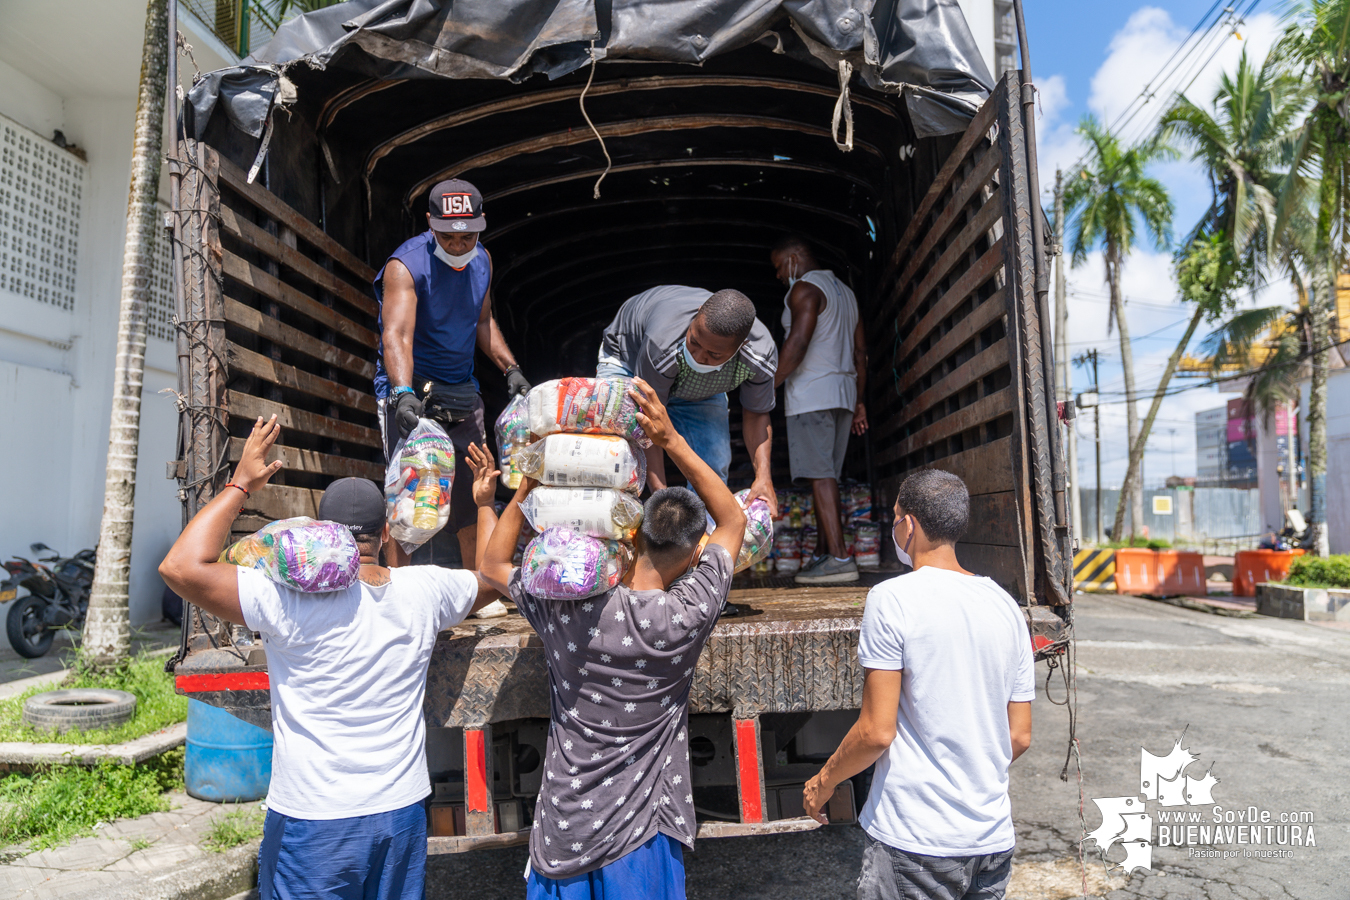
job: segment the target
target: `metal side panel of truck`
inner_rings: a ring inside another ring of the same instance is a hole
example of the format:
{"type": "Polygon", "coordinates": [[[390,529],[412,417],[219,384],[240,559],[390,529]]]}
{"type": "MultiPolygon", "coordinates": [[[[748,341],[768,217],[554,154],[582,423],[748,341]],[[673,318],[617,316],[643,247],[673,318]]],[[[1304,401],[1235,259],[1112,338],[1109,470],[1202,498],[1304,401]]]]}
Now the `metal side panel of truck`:
{"type": "MultiPolygon", "coordinates": [[[[372,387],[378,322],[370,281],[391,249],[421,228],[427,188],[442,177],[467,176],[485,195],[495,315],[528,375],[534,380],[593,372],[600,333],[624,298],[659,283],[743,289],[773,327],[781,317],[783,289],[769,268],[768,249],[785,230],[805,235],[857,294],[870,346],[867,400],[872,430],[854,445],[846,473],[872,484],[884,542],[897,485],[910,471],[933,465],[963,476],[973,499],[970,532],[957,550],[964,566],[995,578],[1024,606],[1037,653],[1056,653],[1066,636],[1071,562],[1044,303],[1034,168],[1016,72],[1002,79],[963,132],[919,137],[903,98],[857,86],[852,90],[853,149],[839,150],[828,128],[839,92],[836,74],[752,45],[697,66],[611,62],[594,73],[586,109],[605,135],[612,167],[577,109],[587,71],[551,81],[380,79],[345,70],[293,70],[299,100],[274,122],[269,152],[250,183],[258,143],[216,118],[176,161],[183,305],[179,358],[184,388],[179,459],[170,465],[189,513],[222,489],[254,417],[278,414],[287,466],[270,487],[249,497],[236,529],[245,534],[276,518],[315,514],[321,489],[335,477],[384,475],[372,387]]],[[[800,828],[800,785],[833,748],[861,705],[862,673],[855,654],[866,586],[793,590],[788,579],[743,582],[731,598],[739,614],[720,621],[698,662],[690,700],[694,784],[705,837],[800,828]]],[[[506,845],[526,840],[548,725],[547,670],[540,643],[519,615],[462,625],[441,635],[431,660],[426,697],[434,853],[506,845]]],[[[270,728],[266,655],[252,635],[187,607],[177,690],[270,728]]],[[[479,360],[490,423],[506,399],[502,382],[479,360]]],[[[775,481],[788,484],[781,408],[776,415],[775,481]]],[[[851,820],[856,811],[846,796],[831,809],[836,820],[851,820]]]]}

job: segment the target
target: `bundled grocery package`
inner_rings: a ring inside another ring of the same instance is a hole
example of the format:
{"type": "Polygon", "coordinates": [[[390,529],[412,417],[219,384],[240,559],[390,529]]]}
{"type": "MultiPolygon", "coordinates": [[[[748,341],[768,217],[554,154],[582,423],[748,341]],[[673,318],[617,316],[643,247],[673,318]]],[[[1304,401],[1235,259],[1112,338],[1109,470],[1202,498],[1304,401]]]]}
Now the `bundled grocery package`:
{"type": "Polygon", "coordinates": [[[646,481],[646,457],[625,438],[614,435],[569,434],[555,433],[521,450],[516,457],[516,464],[519,471],[551,486],[580,486],[613,488],[636,494],[640,492],[646,481]]]}
{"type": "Polygon", "coordinates": [[[855,562],[860,566],[880,566],[880,526],[873,524],[861,524],[857,526],[854,547],[855,562]]]}
{"type": "Polygon", "coordinates": [[[850,520],[855,523],[870,522],[872,518],[872,491],[870,485],[854,483],[844,486],[844,495],[846,499],[844,503],[844,513],[846,521],[850,520]]]}
{"type": "Polygon", "coordinates": [[[296,517],[271,522],[261,530],[227,547],[219,561],[260,571],[273,582],[306,593],[330,592],[345,589],[356,581],[360,566],[360,555],[354,538],[348,528],[337,523],[302,517],[296,517]]]}
{"type": "Polygon", "coordinates": [[[571,377],[543,383],[533,388],[527,396],[527,419],[529,431],[538,436],[559,433],[610,434],[628,438],[645,450],[652,444],[637,421],[638,406],[628,392],[633,380],[625,378],[593,378],[571,377]]]}
{"type": "Polygon", "coordinates": [[[589,536],[621,541],[631,541],[641,523],[643,507],[631,494],[610,488],[541,486],[530,492],[520,506],[531,527],[540,532],[552,527],[565,527],[589,536]]]}
{"type": "Polygon", "coordinates": [[[801,569],[800,533],[792,529],[785,529],[775,532],[773,539],[773,551],[775,559],[775,571],[780,574],[793,574],[801,569]]]}
{"type": "Polygon", "coordinates": [[[399,444],[386,470],[385,489],[388,519],[391,536],[406,552],[411,553],[444,527],[450,517],[450,497],[455,467],[455,450],[444,428],[435,421],[423,418],[418,424],[399,444]]]}
{"type": "Polygon", "coordinates": [[[510,402],[496,421],[495,430],[499,454],[498,467],[501,472],[501,481],[508,488],[514,490],[519,487],[522,476],[517,463],[518,454],[530,444],[530,432],[528,422],[528,406],[525,395],[516,395],[510,402]]]}
{"type": "Polygon", "coordinates": [[[524,590],[533,596],[556,600],[578,600],[608,591],[617,585],[630,568],[633,560],[633,551],[626,543],[599,538],[564,527],[555,526],[546,528],[528,544],[522,556],[521,573],[524,590]]]}
{"type": "Polygon", "coordinates": [[[735,571],[739,572],[752,566],[769,556],[773,546],[774,529],[769,504],[760,497],[748,502],[748,489],[736,493],[736,498],[746,512],[747,521],[743,542],[736,562],[735,571]]]}

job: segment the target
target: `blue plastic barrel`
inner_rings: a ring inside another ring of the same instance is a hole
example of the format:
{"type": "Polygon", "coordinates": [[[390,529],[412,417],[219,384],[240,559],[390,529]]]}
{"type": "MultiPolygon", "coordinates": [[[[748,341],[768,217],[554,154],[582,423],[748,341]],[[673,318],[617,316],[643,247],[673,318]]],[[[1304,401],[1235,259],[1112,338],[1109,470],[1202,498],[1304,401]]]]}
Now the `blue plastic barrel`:
{"type": "Polygon", "coordinates": [[[239,719],[223,709],[190,698],[187,725],[185,776],[187,794],[198,799],[217,802],[238,802],[259,800],[267,796],[270,780],[274,737],[270,732],[239,719]]]}

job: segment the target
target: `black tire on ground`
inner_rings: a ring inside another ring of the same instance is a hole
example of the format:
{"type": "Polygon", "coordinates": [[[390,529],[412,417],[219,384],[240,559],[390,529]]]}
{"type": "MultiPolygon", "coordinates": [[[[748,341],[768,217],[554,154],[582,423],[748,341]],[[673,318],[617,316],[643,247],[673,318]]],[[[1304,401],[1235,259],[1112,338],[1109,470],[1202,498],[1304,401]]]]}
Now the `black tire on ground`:
{"type": "Polygon", "coordinates": [[[25,658],[37,658],[47,654],[54,640],[55,630],[45,624],[42,618],[42,611],[47,601],[41,597],[30,595],[13,601],[6,618],[6,629],[8,638],[15,651],[25,658]]]}
{"type": "Polygon", "coordinates": [[[22,715],[24,722],[36,729],[62,732],[73,729],[83,731],[113,727],[131,719],[136,710],[136,697],[129,692],[104,689],[64,689],[37,694],[25,701],[22,715]]]}

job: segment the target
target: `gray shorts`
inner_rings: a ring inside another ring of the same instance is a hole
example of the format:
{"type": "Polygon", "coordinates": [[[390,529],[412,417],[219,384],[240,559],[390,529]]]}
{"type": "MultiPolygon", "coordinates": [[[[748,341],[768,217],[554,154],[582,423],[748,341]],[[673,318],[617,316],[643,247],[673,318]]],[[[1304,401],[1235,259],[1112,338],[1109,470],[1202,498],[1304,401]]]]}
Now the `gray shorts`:
{"type": "Polygon", "coordinates": [[[792,479],[841,478],[854,413],[853,409],[831,409],[786,416],[790,470],[792,479]]]}
{"type": "Polygon", "coordinates": [[[908,853],[880,842],[867,835],[857,893],[858,900],[1003,900],[1010,879],[1013,850],[967,857],[939,857],[908,853]]]}

